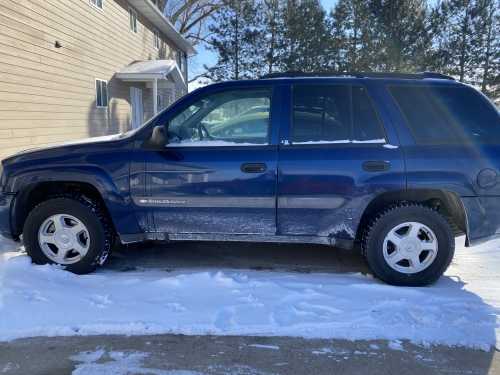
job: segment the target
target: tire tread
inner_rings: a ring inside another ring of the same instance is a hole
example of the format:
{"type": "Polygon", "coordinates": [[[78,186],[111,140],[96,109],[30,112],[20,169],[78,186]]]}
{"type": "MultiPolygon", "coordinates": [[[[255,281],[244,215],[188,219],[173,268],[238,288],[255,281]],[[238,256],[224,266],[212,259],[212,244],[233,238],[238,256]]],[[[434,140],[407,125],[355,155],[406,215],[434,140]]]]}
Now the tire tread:
{"type": "MultiPolygon", "coordinates": [[[[369,245],[372,241],[372,239],[377,233],[377,227],[387,216],[392,214],[396,211],[406,208],[417,208],[421,210],[426,210],[433,214],[438,221],[440,220],[446,231],[451,248],[443,266],[443,273],[451,263],[454,253],[454,237],[452,227],[448,219],[435,209],[418,202],[399,202],[388,206],[376,214],[369,222],[365,229],[363,230],[361,240],[361,251],[363,256],[367,259],[368,257],[369,245]]],[[[380,274],[372,267],[375,276],[385,281],[398,285],[404,285],[423,286],[434,282],[442,275],[440,274],[434,275],[434,277],[429,277],[424,280],[417,280],[407,284],[403,282],[392,282],[384,275],[380,274]]]]}
{"type": "MultiPolygon", "coordinates": [[[[98,220],[102,226],[104,237],[104,243],[101,250],[93,260],[88,264],[89,268],[95,269],[96,267],[104,264],[111,252],[113,245],[113,241],[115,234],[111,221],[106,211],[100,203],[80,193],[71,193],[52,195],[45,200],[34,207],[30,212],[25,222],[25,227],[23,231],[26,234],[26,225],[31,222],[31,217],[55,200],[67,200],[79,203],[89,210],[98,220]]],[[[70,265],[65,268],[72,268],[70,265]]],[[[77,271],[76,273],[81,273],[77,271]]]]}

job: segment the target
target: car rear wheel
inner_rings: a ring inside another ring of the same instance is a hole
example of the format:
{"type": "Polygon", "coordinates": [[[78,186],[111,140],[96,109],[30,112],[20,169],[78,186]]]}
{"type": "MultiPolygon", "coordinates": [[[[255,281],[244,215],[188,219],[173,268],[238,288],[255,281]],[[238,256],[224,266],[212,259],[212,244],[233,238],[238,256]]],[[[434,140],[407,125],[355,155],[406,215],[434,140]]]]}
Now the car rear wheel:
{"type": "Polygon", "coordinates": [[[450,226],[446,219],[438,212],[428,207],[417,204],[406,204],[392,207],[384,211],[376,217],[366,231],[363,240],[363,251],[366,257],[367,261],[375,276],[389,284],[411,286],[422,286],[435,282],[445,271],[449,265],[454,254],[454,237],[450,226]]]}
{"type": "Polygon", "coordinates": [[[36,206],[29,214],[24,226],[23,237],[26,250],[28,254],[36,264],[59,264],[69,271],[79,274],[91,273],[99,265],[104,263],[110,252],[113,238],[108,219],[103,210],[93,201],[81,196],[61,197],[50,199],[36,206]]]}

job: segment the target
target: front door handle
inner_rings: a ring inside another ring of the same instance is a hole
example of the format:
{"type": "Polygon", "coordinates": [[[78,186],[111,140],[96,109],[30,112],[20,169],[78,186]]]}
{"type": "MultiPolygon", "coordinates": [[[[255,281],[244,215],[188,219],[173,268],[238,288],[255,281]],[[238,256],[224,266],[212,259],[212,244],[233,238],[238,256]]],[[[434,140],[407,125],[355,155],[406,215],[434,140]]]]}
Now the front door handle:
{"type": "Polygon", "coordinates": [[[241,171],[245,173],[261,173],[266,171],[267,167],[265,163],[245,163],[241,165],[241,171]]]}
{"type": "Polygon", "coordinates": [[[379,161],[365,161],[362,166],[365,171],[370,172],[380,172],[387,171],[389,170],[391,166],[390,162],[386,161],[382,161],[378,160],[379,161]]]}

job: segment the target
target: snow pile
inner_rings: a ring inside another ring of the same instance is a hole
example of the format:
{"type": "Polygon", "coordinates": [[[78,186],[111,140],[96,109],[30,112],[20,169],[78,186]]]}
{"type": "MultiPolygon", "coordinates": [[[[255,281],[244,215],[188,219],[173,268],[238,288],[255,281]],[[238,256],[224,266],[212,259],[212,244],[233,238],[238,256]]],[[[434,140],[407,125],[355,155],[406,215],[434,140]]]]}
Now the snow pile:
{"type": "Polygon", "coordinates": [[[408,339],[415,343],[458,345],[487,349],[496,343],[496,333],[500,333],[500,246],[498,242],[470,249],[458,247],[454,265],[435,286],[424,288],[405,288],[388,286],[370,277],[359,274],[294,273],[290,272],[260,271],[179,269],[174,272],[158,270],[119,272],[102,269],[94,275],[77,276],[53,266],[34,266],[26,255],[16,252],[5,252],[0,261],[0,340],[34,336],[109,334],[145,334],[168,333],[233,335],[297,336],[311,338],[378,339],[392,340],[396,348],[400,340],[408,339]]]}

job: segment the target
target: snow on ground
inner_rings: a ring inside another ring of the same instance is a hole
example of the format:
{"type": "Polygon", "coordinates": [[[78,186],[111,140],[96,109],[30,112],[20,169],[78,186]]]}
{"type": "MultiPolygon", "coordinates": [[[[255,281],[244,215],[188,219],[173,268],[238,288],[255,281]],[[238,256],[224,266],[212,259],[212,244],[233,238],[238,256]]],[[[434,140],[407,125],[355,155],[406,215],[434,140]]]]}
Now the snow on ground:
{"type": "Polygon", "coordinates": [[[389,286],[363,274],[303,273],[225,269],[178,269],[170,273],[159,269],[124,272],[102,269],[93,275],[77,276],[53,266],[34,266],[25,254],[14,251],[14,245],[0,241],[0,340],[40,336],[107,334],[145,334],[168,333],[234,335],[293,336],[310,338],[367,339],[388,339],[395,350],[402,350],[401,339],[425,345],[434,344],[458,345],[485,349],[496,344],[500,331],[500,242],[492,242],[473,248],[458,246],[455,260],[445,276],[434,286],[422,288],[406,288],[389,286]]]}
{"type": "Polygon", "coordinates": [[[133,374],[156,375],[202,375],[202,373],[183,370],[164,370],[149,368],[144,366],[143,362],[147,357],[146,353],[137,352],[127,353],[115,351],[108,353],[101,349],[91,352],[83,352],[70,358],[74,361],[78,363],[71,375],[84,375],[88,374],[99,375],[122,375],[133,374]]]}

